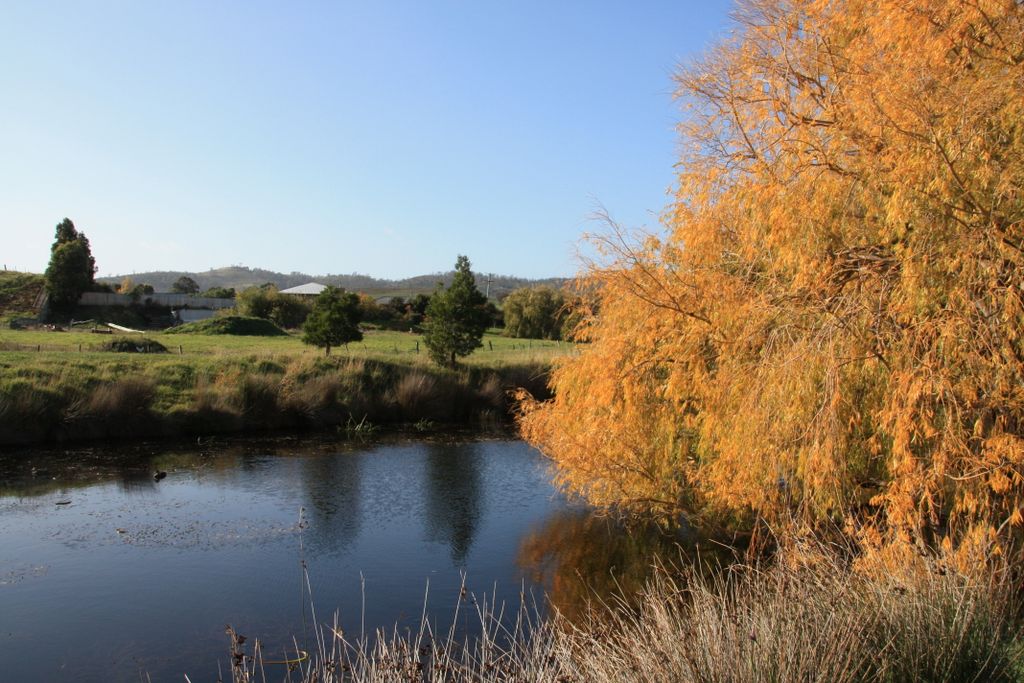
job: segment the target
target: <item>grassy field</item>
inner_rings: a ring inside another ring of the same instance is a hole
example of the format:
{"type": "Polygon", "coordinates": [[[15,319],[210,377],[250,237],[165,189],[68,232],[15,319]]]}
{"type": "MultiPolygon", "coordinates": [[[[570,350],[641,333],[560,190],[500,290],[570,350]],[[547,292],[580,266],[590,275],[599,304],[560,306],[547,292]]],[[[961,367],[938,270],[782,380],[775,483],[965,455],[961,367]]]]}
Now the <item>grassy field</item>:
{"type": "Polygon", "coordinates": [[[319,349],[304,345],[297,335],[266,337],[150,333],[132,336],[97,334],[87,331],[64,332],[0,330],[0,444],[21,444],[52,441],[308,428],[344,428],[395,423],[464,424],[507,419],[511,405],[510,393],[521,386],[540,396],[546,393],[546,374],[557,357],[574,352],[571,344],[511,339],[488,333],[481,348],[456,369],[439,368],[429,362],[420,335],[387,331],[367,331],[365,341],[335,350],[329,358],[319,349]],[[142,343],[143,338],[163,344],[168,353],[128,353],[103,350],[111,341],[126,339],[142,343]]]}
{"type": "MultiPolygon", "coordinates": [[[[299,335],[295,333],[286,336],[260,337],[225,335],[192,335],[146,332],[143,336],[160,342],[174,353],[185,356],[202,355],[273,355],[310,356],[323,355],[323,350],[303,344],[299,335]]],[[[66,332],[19,330],[0,330],[0,353],[23,352],[50,354],[67,361],[67,354],[90,353],[97,351],[110,340],[111,335],[93,333],[89,330],[66,332]]],[[[462,361],[469,365],[488,365],[500,363],[549,360],[572,352],[572,345],[564,342],[518,339],[501,336],[496,329],[485,334],[482,347],[462,361]]],[[[332,350],[332,355],[347,357],[401,358],[410,361],[427,360],[421,334],[381,330],[366,331],[364,341],[332,350]]],[[[4,362],[4,356],[0,355],[0,362],[4,362]]]]}

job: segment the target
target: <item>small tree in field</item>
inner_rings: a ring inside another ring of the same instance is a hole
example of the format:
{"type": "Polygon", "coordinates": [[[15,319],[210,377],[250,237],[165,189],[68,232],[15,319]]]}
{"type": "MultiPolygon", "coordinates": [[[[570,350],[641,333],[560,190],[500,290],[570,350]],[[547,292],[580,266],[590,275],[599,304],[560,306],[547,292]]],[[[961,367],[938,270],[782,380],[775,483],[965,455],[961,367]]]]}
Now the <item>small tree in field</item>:
{"type": "Polygon", "coordinates": [[[363,336],[358,327],[360,319],[360,301],[357,295],[339,288],[328,287],[317,296],[312,309],[303,326],[303,342],[325,348],[325,355],[330,355],[331,347],[362,340],[363,336]]]}
{"type": "Polygon", "coordinates": [[[487,298],[477,289],[468,258],[461,255],[457,258],[454,277],[450,287],[446,290],[439,286],[431,298],[426,310],[426,326],[424,341],[432,360],[441,365],[455,366],[458,357],[463,357],[482,346],[482,337],[490,322],[490,316],[486,308],[487,298]]]}
{"type": "Polygon", "coordinates": [[[87,237],[78,231],[70,219],[65,218],[56,228],[55,240],[51,248],[51,258],[45,274],[46,286],[51,305],[56,310],[69,310],[76,305],[81,295],[93,286],[96,268],[87,237]]]}
{"type": "Polygon", "coordinates": [[[187,276],[181,276],[172,284],[172,292],[176,293],[191,294],[196,294],[200,291],[200,287],[196,281],[192,278],[187,276]]]}

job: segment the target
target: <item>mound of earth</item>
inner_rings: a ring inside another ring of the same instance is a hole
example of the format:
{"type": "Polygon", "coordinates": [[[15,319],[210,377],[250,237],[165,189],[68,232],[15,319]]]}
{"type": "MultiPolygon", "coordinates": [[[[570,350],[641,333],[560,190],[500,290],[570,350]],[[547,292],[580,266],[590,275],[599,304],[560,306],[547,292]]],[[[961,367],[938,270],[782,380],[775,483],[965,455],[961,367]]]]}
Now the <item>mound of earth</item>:
{"type": "Polygon", "coordinates": [[[261,318],[237,316],[226,316],[211,318],[186,324],[166,330],[166,334],[234,335],[245,336],[280,336],[288,334],[270,321],[261,318]]]}
{"type": "Polygon", "coordinates": [[[26,313],[34,311],[37,298],[42,292],[45,286],[45,280],[41,275],[11,271],[0,271],[0,313],[26,313]]]}

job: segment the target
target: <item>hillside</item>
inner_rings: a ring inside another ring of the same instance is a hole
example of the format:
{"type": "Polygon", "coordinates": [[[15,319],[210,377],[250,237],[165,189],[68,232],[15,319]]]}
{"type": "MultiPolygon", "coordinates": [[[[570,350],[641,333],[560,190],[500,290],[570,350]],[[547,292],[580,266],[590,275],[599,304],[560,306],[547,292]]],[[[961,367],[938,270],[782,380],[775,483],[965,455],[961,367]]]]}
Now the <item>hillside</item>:
{"type": "Polygon", "coordinates": [[[34,311],[36,301],[44,288],[44,280],[42,275],[12,271],[0,271],[0,313],[29,313],[34,311]]]}
{"type": "MultiPolygon", "coordinates": [[[[314,281],[347,289],[377,295],[392,294],[406,296],[432,292],[438,282],[450,283],[453,272],[427,274],[399,280],[380,279],[361,274],[312,275],[296,272],[286,274],[262,269],[239,266],[232,266],[200,272],[158,271],[130,274],[134,282],[150,284],[157,291],[170,291],[172,285],[179,277],[186,276],[193,278],[203,290],[213,287],[226,287],[238,290],[267,283],[272,283],[282,289],[314,281]]],[[[566,278],[531,279],[500,275],[491,275],[490,293],[492,297],[499,298],[520,287],[540,285],[560,286],[566,282],[566,278]]],[[[487,274],[477,273],[475,277],[478,286],[482,291],[486,289],[487,274]]],[[[98,280],[116,285],[120,283],[125,275],[98,278],[98,280]]]]}

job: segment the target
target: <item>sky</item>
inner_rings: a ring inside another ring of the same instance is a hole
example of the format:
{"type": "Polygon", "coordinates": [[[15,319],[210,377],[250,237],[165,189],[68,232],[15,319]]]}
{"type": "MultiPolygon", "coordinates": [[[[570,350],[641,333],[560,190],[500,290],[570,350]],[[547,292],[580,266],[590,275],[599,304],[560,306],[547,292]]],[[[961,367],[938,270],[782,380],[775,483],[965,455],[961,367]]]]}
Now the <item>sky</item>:
{"type": "Polygon", "coordinates": [[[581,235],[601,229],[590,217],[602,206],[623,226],[658,229],[658,216],[668,203],[677,151],[675,127],[684,114],[672,97],[672,73],[711,45],[729,26],[730,1],[492,0],[283,1],[63,2],[0,0],[0,262],[7,268],[43,272],[57,223],[67,215],[89,237],[100,276],[166,269],[196,271],[237,264],[285,272],[358,273],[393,279],[450,270],[458,254],[468,254],[476,271],[538,278],[574,275],[581,235]]]}

